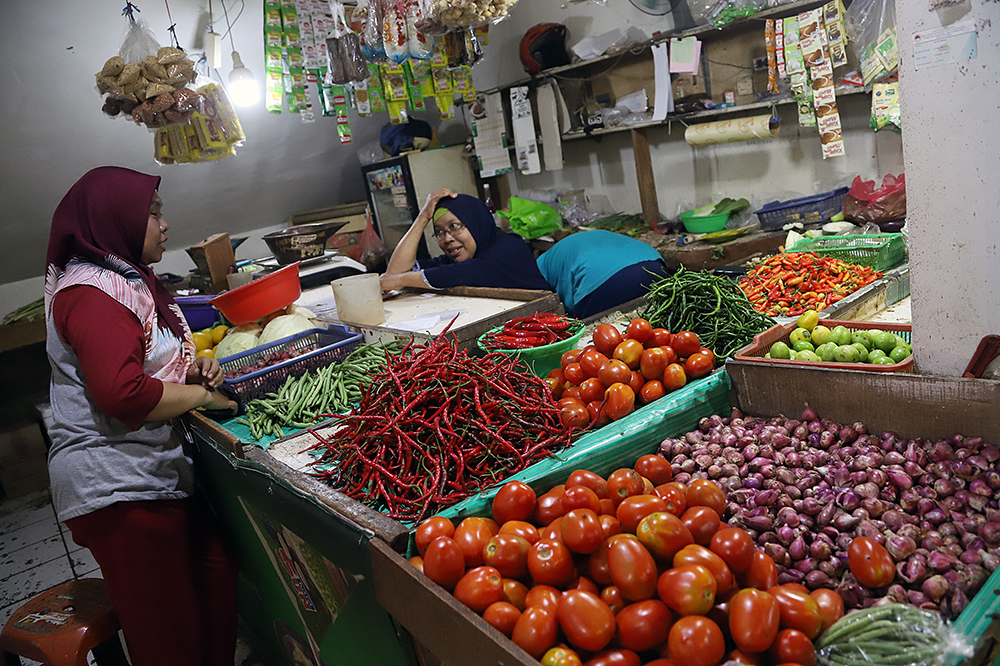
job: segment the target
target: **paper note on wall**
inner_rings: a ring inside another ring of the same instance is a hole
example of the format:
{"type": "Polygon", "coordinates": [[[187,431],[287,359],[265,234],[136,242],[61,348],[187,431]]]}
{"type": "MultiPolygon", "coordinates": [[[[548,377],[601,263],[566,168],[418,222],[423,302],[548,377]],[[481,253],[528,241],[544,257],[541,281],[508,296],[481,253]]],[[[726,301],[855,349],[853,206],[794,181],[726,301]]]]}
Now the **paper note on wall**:
{"type": "Polygon", "coordinates": [[[667,46],[665,42],[652,47],[654,59],[655,89],[653,121],[663,121],[669,113],[674,110],[673,91],[670,78],[667,46]]]}
{"type": "Polygon", "coordinates": [[[776,122],[772,124],[772,115],[756,116],[692,125],[685,130],[685,139],[689,145],[694,147],[761,139],[771,139],[778,135],[779,127],[776,122]]]}
{"type": "Polygon", "coordinates": [[[534,125],[534,120],[527,85],[510,88],[510,95],[517,164],[519,169],[525,174],[534,174],[541,172],[541,165],[534,125]]]}
{"type": "Polygon", "coordinates": [[[540,86],[537,90],[537,103],[543,150],[544,163],[546,171],[555,171],[563,169],[563,161],[557,102],[554,90],[555,84],[550,82],[546,85],[540,86]]]}
{"type": "Polygon", "coordinates": [[[670,40],[670,73],[676,73],[697,74],[700,63],[700,59],[701,41],[694,37],[670,40]]]}
{"type": "Polygon", "coordinates": [[[470,105],[472,130],[476,155],[481,176],[486,178],[512,171],[506,126],[500,93],[491,93],[478,96],[477,100],[470,105]]]}

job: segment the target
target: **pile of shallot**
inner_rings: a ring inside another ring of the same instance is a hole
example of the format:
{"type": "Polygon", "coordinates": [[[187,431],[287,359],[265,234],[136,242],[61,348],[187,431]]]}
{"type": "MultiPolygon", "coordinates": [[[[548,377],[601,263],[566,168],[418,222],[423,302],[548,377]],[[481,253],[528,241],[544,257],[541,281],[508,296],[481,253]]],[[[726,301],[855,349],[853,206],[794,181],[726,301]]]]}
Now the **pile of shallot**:
{"type": "Polygon", "coordinates": [[[1000,489],[1000,447],[960,435],[936,442],[903,439],[891,431],[872,436],[861,422],[846,426],[821,418],[807,405],[800,419],[745,417],[735,408],[728,419],[715,415],[701,419],[699,427],[682,438],[664,440],[659,452],[673,464],[674,480],[686,483],[693,478],[713,478],[727,493],[726,521],[751,533],[760,548],[779,564],[779,583],[800,582],[810,588],[836,588],[850,609],[897,601],[939,611],[947,618],[957,617],[1000,562],[1000,510],[995,492],[1000,489]],[[896,564],[896,580],[887,588],[871,589],[860,585],[848,571],[848,546],[857,536],[866,536],[885,546],[896,564]]]}

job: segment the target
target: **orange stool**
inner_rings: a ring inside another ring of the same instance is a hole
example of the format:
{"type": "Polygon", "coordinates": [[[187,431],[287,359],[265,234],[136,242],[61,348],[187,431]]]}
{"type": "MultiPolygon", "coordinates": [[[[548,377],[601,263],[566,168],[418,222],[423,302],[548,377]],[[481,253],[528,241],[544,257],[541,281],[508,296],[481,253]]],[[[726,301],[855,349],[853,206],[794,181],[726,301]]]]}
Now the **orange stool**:
{"type": "Polygon", "coordinates": [[[0,653],[6,666],[19,666],[21,656],[52,666],[86,666],[88,662],[87,654],[93,650],[99,663],[127,663],[116,635],[121,627],[109,600],[104,581],[98,577],[69,581],[51,588],[26,602],[7,621],[0,636],[0,653]],[[105,646],[101,646],[105,641],[114,638],[105,646]]]}

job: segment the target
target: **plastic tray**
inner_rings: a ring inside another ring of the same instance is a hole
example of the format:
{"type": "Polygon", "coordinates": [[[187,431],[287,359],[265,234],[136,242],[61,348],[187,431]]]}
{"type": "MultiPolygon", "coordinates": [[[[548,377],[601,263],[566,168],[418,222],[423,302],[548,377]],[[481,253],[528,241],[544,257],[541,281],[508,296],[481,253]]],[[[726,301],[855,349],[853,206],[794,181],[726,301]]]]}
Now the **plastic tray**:
{"type": "MultiPolygon", "coordinates": [[[[779,324],[755,336],[753,342],[735,353],[735,360],[781,365],[800,366],[885,372],[913,372],[913,355],[908,356],[899,363],[882,365],[863,363],[816,362],[787,359],[770,359],[764,357],[774,343],[781,341],[788,343],[790,334],[797,326],[794,322],[789,324],[779,324]]],[[[823,319],[819,322],[830,329],[841,325],[851,330],[881,330],[896,333],[907,342],[911,341],[911,324],[895,324],[889,323],[823,319]]]]}
{"type": "Polygon", "coordinates": [[[848,186],[823,194],[789,200],[781,202],[777,201],[769,203],[756,212],[762,229],[768,230],[779,229],[786,224],[798,222],[804,224],[811,224],[829,221],[833,216],[842,211],[842,201],[849,190],[848,186]]]}
{"type": "Polygon", "coordinates": [[[902,262],[905,257],[905,243],[900,233],[893,234],[866,234],[839,236],[801,240],[792,248],[791,252],[813,252],[817,255],[836,258],[850,264],[867,266],[879,271],[884,271],[902,262]]]}
{"type": "Polygon", "coordinates": [[[222,390],[241,403],[264,397],[268,392],[276,391],[288,377],[301,375],[308,371],[341,361],[360,345],[364,336],[344,327],[332,326],[328,328],[314,328],[276,341],[268,345],[255,348],[220,360],[223,373],[253,364],[265,355],[287,349],[300,349],[315,345],[317,349],[231,380],[226,378],[222,386],[222,390]]]}

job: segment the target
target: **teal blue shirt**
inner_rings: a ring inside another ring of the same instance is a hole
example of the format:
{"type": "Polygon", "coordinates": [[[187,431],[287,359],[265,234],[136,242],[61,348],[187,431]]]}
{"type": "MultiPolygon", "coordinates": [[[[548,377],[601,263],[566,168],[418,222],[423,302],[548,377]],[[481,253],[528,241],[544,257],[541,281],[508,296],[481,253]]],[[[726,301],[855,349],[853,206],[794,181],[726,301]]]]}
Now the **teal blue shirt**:
{"type": "Polygon", "coordinates": [[[538,266],[544,278],[555,289],[566,308],[572,311],[577,303],[601,286],[619,271],[634,264],[661,259],[659,252],[646,243],[627,236],[604,230],[589,230],[575,233],[558,242],[537,259],[538,266]]]}

